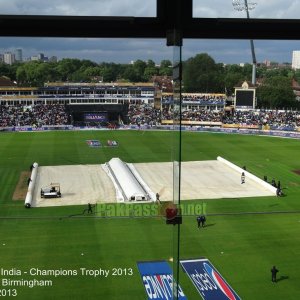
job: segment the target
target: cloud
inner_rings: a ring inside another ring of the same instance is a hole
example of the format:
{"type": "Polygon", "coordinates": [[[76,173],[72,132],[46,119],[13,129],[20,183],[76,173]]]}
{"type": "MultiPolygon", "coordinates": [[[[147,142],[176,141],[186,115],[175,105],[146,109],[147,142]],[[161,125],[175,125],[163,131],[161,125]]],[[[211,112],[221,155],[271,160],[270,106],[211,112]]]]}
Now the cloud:
{"type": "Polygon", "coordinates": [[[299,19],[299,15],[298,10],[300,6],[300,1],[298,0],[271,0],[273,1],[267,0],[259,0],[261,1],[256,1],[257,5],[255,9],[251,12],[251,17],[256,18],[271,18],[278,19],[282,18],[291,19],[296,18],[294,19],[299,19]]]}
{"type": "MultiPolygon", "coordinates": [[[[280,18],[293,19],[291,18],[299,19],[299,15],[298,11],[300,6],[300,0],[271,0],[248,0],[247,2],[249,7],[253,7],[253,9],[249,11],[251,18],[280,18]],[[256,3],[256,5],[251,5],[251,3],[256,3]]],[[[246,17],[245,11],[239,11],[235,10],[232,4],[232,0],[193,0],[194,17],[219,18],[241,18],[246,17]]],[[[239,0],[239,3],[241,3],[241,7],[244,7],[244,0],[239,0]]]]}
{"type": "Polygon", "coordinates": [[[134,0],[62,0],[41,1],[39,0],[12,0],[8,1],[0,0],[0,8],[1,14],[11,14],[32,15],[36,14],[45,15],[72,15],[81,16],[85,15],[96,16],[140,16],[147,17],[156,15],[156,0],[148,0],[146,1],[134,0]]]}
{"type": "Polygon", "coordinates": [[[140,59],[145,60],[151,59],[158,62],[166,57],[171,58],[172,56],[171,48],[166,47],[165,40],[161,39],[115,39],[69,38],[0,38],[0,54],[9,51],[13,52],[15,49],[19,48],[23,49],[23,57],[26,58],[37,54],[38,53],[44,53],[47,57],[56,56],[60,59],[68,57],[73,58],[91,59],[92,60],[98,62],[106,61],[124,63],[128,63],[132,60],[140,59]]]}
{"type": "MultiPolygon", "coordinates": [[[[129,63],[130,61],[139,59],[146,60],[151,59],[158,63],[164,59],[168,59],[172,60],[172,47],[167,47],[164,39],[92,39],[60,38],[0,38],[0,54],[9,51],[13,51],[18,48],[23,48],[23,58],[29,57],[43,52],[47,57],[56,56],[60,59],[69,57],[72,58],[89,59],[98,62],[106,61],[120,63],[129,63]]],[[[249,40],[184,40],[183,53],[183,60],[193,56],[199,53],[207,53],[214,58],[216,62],[232,63],[251,62],[251,56],[249,40]]],[[[260,62],[265,60],[269,60],[281,62],[291,62],[292,51],[300,49],[300,43],[297,41],[263,41],[254,41],[257,59],[260,62]]]]}

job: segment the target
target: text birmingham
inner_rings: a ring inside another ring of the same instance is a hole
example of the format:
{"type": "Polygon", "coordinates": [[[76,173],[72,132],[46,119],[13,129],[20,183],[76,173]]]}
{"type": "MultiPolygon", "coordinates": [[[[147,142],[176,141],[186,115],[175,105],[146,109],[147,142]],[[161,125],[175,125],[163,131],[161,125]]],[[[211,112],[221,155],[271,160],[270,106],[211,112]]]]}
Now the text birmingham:
{"type": "Polygon", "coordinates": [[[29,280],[21,279],[15,280],[4,278],[1,280],[2,287],[14,287],[23,286],[31,288],[38,286],[52,286],[53,284],[52,280],[41,280],[33,279],[29,280]]]}

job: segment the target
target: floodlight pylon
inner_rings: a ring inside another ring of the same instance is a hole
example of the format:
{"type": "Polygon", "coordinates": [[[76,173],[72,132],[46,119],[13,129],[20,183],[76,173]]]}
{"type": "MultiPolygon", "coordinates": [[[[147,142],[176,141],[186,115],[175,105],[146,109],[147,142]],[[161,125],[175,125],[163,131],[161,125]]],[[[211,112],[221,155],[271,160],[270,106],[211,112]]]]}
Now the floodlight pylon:
{"type": "MultiPolygon", "coordinates": [[[[249,4],[247,0],[244,0],[244,3],[241,3],[241,0],[232,0],[232,4],[235,10],[240,11],[246,11],[246,13],[247,19],[251,19],[250,18],[249,10],[253,10],[257,4],[258,3],[253,2],[249,2],[249,4]]],[[[257,62],[256,59],[254,43],[252,39],[250,41],[250,45],[252,57],[252,84],[255,85],[256,83],[256,66],[257,62]]]]}

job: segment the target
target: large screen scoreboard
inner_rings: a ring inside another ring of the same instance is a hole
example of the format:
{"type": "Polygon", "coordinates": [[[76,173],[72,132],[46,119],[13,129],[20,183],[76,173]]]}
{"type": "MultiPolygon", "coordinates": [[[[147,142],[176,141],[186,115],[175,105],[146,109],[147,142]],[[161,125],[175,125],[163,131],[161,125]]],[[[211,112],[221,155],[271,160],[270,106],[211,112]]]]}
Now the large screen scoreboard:
{"type": "Polygon", "coordinates": [[[106,112],[93,112],[89,113],[84,113],[84,122],[89,123],[97,123],[108,122],[108,113],[106,112]]]}
{"type": "Polygon", "coordinates": [[[255,107],[255,89],[236,89],[235,92],[235,108],[239,109],[254,109],[255,107]]]}

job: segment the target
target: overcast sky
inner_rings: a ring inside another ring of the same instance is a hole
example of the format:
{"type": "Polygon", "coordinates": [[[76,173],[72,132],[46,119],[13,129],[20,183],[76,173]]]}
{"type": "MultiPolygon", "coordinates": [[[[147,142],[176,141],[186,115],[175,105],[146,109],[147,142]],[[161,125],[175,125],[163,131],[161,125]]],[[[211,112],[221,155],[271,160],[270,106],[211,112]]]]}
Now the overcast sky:
{"type": "MultiPolygon", "coordinates": [[[[158,63],[163,59],[172,59],[171,49],[165,46],[165,40],[139,39],[73,39],[27,38],[0,38],[0,52],[13,51],[17,48],[23,48],[23,57],[26,58],[43,52],[47,57],[56,56],[60,59],[67,57],[85,59],[90,59],[96,62],[104,61],[126,63],[139,59],[145,60],[151,59],[158,63]]],[[[121,16],[154,17],[156,13],[156,0],[53,0],[49,1],[37,0],[0,0],[0,14],[13,14],[28,15],[32,14],[53,15],[76,15],[121,16]]],[[[251,55],[249,41],[217,40],[184,40],[183,59],[205,52],[214,58],[216,62],[233,63],[251,62],[251,55]]],[[[250,12],[250,16],[254,18],[299,18],[300,0],[248,0],[248,5],[254,8],[250,12]],[[257,2],[256,6],[251,4],[257,2]]],[[[260,62],[267,60],[282,62],[291,62],[293,50],[300,50],[300,41],[254,41],[257,59],[260,62]]],[[[238,11],[233,8],[232,0],[193,0],[194,10],[194,17],[229,17],[238,18],[245,17],[245,11],[238,11]]],[[[244,0],[233,0],[242,4],[244,0]]]]}

